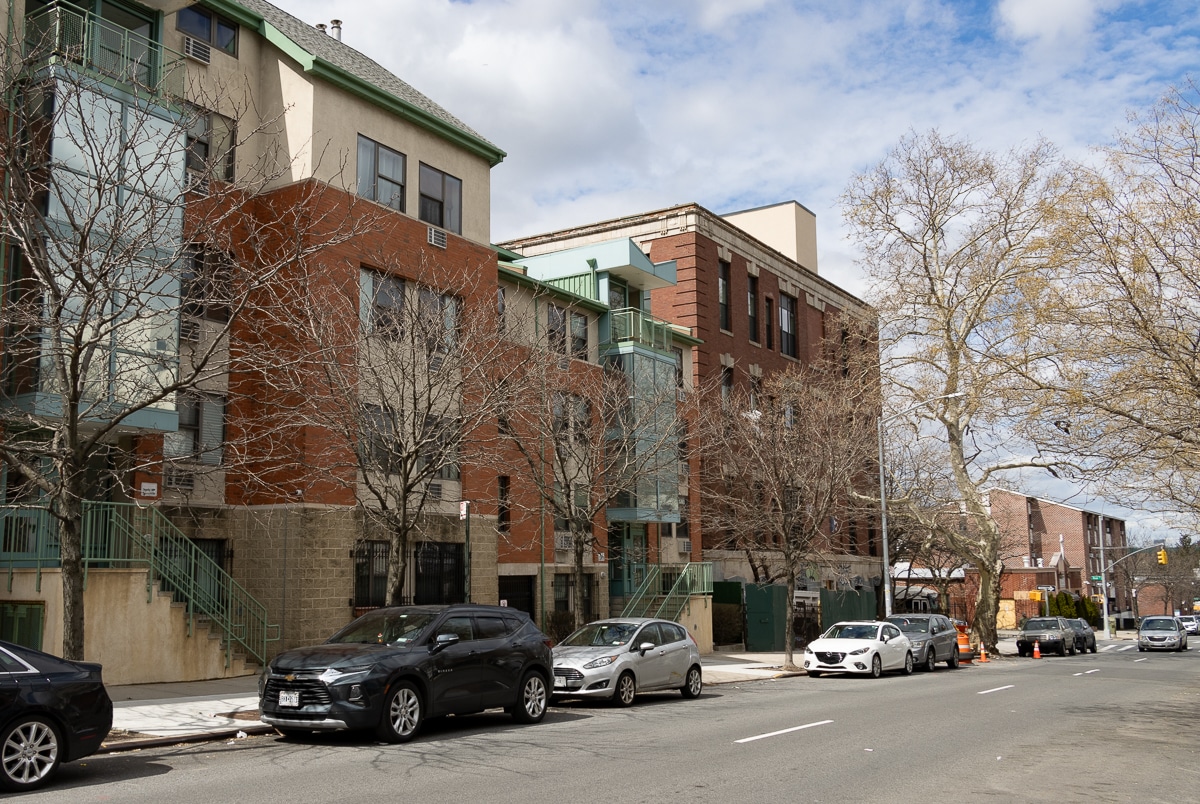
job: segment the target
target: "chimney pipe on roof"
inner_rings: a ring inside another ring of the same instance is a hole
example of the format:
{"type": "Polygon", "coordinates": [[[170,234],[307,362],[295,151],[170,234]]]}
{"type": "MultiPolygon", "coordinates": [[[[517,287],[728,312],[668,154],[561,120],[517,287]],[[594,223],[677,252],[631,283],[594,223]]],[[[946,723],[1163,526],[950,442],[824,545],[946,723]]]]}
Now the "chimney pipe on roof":
{"type": "Polygon", "coordinates": [[[317,30],[323,33],[327,33],[326,29],[326,25],[323,23],[319,23],[314,26],[317,30]]]}
{"type": "Polygon", "coordinates": [[[342,41],[342,21],[338,19],[333,19],[330,24],[333,33],[339,42],[342,41]]]}

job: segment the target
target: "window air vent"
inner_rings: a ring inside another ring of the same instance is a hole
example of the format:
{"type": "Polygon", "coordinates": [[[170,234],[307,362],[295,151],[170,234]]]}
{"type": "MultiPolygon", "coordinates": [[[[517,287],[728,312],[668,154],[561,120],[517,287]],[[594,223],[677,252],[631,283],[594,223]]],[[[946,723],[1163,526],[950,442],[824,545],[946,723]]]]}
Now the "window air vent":
{"type": "Polygon", "coordinates": [[[682,554],[690,554],[692,551],[692,544],[690,539],[678,539],[678,551],[682,554]]]}
{"type": "Polygon", "coordinates": [[[573,546],[573,535],[569,532],[555,532],[555,551],[570,551],[573,546]]]}
{"type": "Polygon", "coordinates": [[[436,483],[430,482],[428,488],[428,498],[435,500],[442,500],[442,483],[436,483]]]}
{"type": "Polygon", "coordinates": [[[446,232],[440,229],[430,226],[428,230],[427,240],[428,244],[444,249],[447,247],[447,241],[446,232]]]}
{"type": "Polygon", "coordinates": [[[211,63],[211,49],[209,45],[193,38],[185,36],[183,39],[183,47],[184,55],[189,58],[206,65],[211,63]]]}
{"type": "Polygon", "coordinates": [[[201,339],[201,326],[198,321],[186,319],[180,320],[180,342],[199,342],[201,339]]]}
{"type": "Polygon", "coordinates": [[[168,467],[165,471],[164,476],[164,487],[169,488],[183,490],[192,490],[195,486],[195,473],[190,471],[181,470],[177,468],[168,467]]]}

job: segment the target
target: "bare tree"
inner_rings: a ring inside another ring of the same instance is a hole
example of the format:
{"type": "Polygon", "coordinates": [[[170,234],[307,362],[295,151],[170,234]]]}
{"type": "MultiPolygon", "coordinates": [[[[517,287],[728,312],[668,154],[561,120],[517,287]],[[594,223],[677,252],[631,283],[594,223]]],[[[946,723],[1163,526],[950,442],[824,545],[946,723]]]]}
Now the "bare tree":
{"type": "Polygon", "coordinates": [[[0,167],[6,196],[0,214],[6,282],[0,324],[4,337],[1,456],[9,477],[9,500],[44,505],[58,523],[63,580],[64,656],[84,658],[83,545],[84,503],[108,483],[120,488],[133,455],[114,472],[96,470],[124,434],[144,429],[170,431],[178,394],[228,370],[221,359],[258,289],[273,282],[282,268],[345,237],[346,218],[332,215],[320,185],[309,182],[272,192],[290,166],[270,144],[277,119],[230,108],[232,93],[184,91],[180,72],[109,53],[107,60],[82,64],[95,55],[67,39],[71,26],[41,24],[69,11],[53,7],[41,17],[27,20],[27,40],[0,42],[0,82],[10,126],[0,140],[0,167]],[[180,317],[199,300],[225,308],[224,320],[212,324],[211,338],[182,361],[178,350],[180,317]],[[249,156],[239,160],[234,178],[235,153],[244,145],[249,156]],[[234,115],[212,116],[218,103],[234,115]],[[198,250],[221,258],[196,260],[198,250]]]}
{"type": "Polygon", "coordinates": [[[602,524],[610,508],[650,508],[662,511],[678,510],[679,443],[685,418],[677,397],[675,362],[620,354],[605,355],[601,366],[568,358],[569,346],[551,330],[538,335],[537,328],[526,326],[518,346],[525,356],[519,363],[520,371],[505,375],[501,389],[507,400],[491,457],[522,468],[522,481],[532,484],[534,494],[513,499],[530,513],[550,512],[556,528],[570,534],[575,599],[573,603],[575,626],[584,624],[586,566],[590,555],[603,550],[607,539],[602,524]]]}
{"type": "MultiPolygon", "coordinates": [[[[857,336],[848,349],[818,356],[811,363],[765,377],[751,389],[718,390],[700,409],[696,431],[701,457],[700,489],[706,534],[721,534],[722,546],[747,552],[769,577],[783,578],[787,588],[787,623],[793,622],[796,579],[810,566],[823,566],[836,573],[840,555],[830,522],[850,515],[856,490],[870,485],[875,451],[875,356],[873,339],[857,336]]],[[[785,643],[785,667],[794,668],[792,638],[785,643]]]]}
{"type": "Polygon", "coordinates": [[[1069,292],[1063,293],[1058,315],[1042,331],[1044,341],[1061,352],[1057,361],[1032,375],[1048,404],[1048,418],[1061,422],[1060,428],[1046,432],[1046,447],[1077,456],[1088,477],[1102,480],[1105,492],[1135,505],[1168,506],[1195,515],[1200,514],[1200,357],[1200,261],[1196,260],[1200,230],[1200,87],[1191,82],[1168,93],[1154,108],[1131,118],[1132,128],[1102,150],[1099,166],[1076,165],[1074,188],[1061,205],[1055,239],[1058,259],[1070,267],[1069,292]]]}
{"type": "Polygon", "coordinates": [[[883,162],[852,180],[844,196],[844,213],[863,252],[863,262],[875,285],[871,300],[880,312],[885,381],[904,402],[931,402],[913,412],[936,421],[957,498],[974,526],[960,547],[981,574],[972,634],[991,650],[996,644],[995,620],[999,604],[1002,535],[989,513],[982,492],[1007,471],[1057,465],[1027,446],[1030,435],[1049,426],[1031,395],[1028,377],[1056,354],[1035,337],[1047,311],[1055,305],[1052,253],[1045,236],[1063,182],[1054,150],[1042,141],[1026,150],[1000,155],[983,152],[965,142],[933,132],[906,135],[883,162]]]}
{"type": "Polygon", "coordinates": [[[262,366],[259,373],[275,386],[275,397],[296,402],[278,413],[282,430],[321,432],[320,447],[292,455],[287,461],[312,483],[331,484],[355,501],[365,521],[364,536],[380,538],[389,544],[385,599],[389,606],[409,602],[413,594],[404,586],[414,541],[442,541],[439,525],[457,516],[463,481],[462,463],[481,461],[473,446],[488,440],[480,432],[492,428],[502,408],[509,375],[517,372],[518,355],[497,329],[495,262],[445,268],[431,254],[390,251],[374,255],[369,269],[333,261],[311,263],[305,284],[311,291],[281,321],[292,335],[295,359],[262,366]]]}

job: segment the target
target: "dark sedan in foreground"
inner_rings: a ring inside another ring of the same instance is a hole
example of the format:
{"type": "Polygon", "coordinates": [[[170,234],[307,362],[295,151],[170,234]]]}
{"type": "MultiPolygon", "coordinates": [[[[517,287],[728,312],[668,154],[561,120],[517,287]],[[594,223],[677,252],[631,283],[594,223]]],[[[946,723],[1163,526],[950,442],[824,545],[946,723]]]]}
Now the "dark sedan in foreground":
{"type": "Polygon", "coordinates": [[[0,641],[0,789],[12,791],[32,790],[49,781],[61,763],[86,757],[98,749],[111,728],[113,712],[112,702],[102,682],[100,664],[69,661],[32,649],[0,641]]]}
{"type": "Polygon", "coordinates": [[[272,659],[260,680],[260,717],[287,737],[319,730],[373,730],[382,741],[394,742],[411,741],[427,717],[451,714],[469,714],[497,707],[506,709],[519,723],[539,723],[545,716],[552,670],[549,640],[522,611],[503,607],[461,604],[446,606],[387,607],[368,612],[319,645],[287,651],[272,659]]]}

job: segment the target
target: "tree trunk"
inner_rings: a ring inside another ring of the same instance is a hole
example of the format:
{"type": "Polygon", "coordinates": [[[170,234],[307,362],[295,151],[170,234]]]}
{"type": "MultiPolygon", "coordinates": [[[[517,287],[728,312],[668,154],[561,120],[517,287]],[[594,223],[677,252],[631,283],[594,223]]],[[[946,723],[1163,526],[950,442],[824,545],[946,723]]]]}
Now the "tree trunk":
{"type": "Polygon", "coordinates": [[[795,567],[791,566],[792,562],[788,562],[788,568],[786,580],[787,597],[785,609],[786,614],[785,631],[784,664],[782,669],[790,671],[798,669],[794,663],[794,623],[795,601],[796,571],[795,567]]]}
{"type": "Polygon", "coordinates": [[[407,546],[409,542],[407,530],[398,526],[393,533],[390,546],[388,563],[387,584],[387,598],[388,605],[395,606],[404,605],[403,590],[407,567],[407,546]]]}
{"type": "Polygon", "coordinates": [[[975,615],[971,627],[971,635],[978,644],[985,646],[989,653],[995,653],[997,640],[996,619],[999,607],[1001,574],[997,569],[997,563],[980,562],[978,566],[980,584],[976,599],[975,615]]]}
{"type": "Polygon", "coordinates": [[[576,629],[586,624],[586,613],[584,609],[584,585],[586,578],[584,571],[584,560],[588,546],[584,538],[578,534],[575,534],[574,544],[572,573],[574,580],[574,613],[573,622],[576,629]]]}
{"type": "Polygon", "coordinates": [[[79,498],[63,497],[60,502],[60,513],[63,518],[59,523],[61,564],[63,591],[63,658],[78,661],[84,660],[85,640],[83,551],[82,538],[83,512],[79,498]]]}

